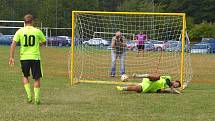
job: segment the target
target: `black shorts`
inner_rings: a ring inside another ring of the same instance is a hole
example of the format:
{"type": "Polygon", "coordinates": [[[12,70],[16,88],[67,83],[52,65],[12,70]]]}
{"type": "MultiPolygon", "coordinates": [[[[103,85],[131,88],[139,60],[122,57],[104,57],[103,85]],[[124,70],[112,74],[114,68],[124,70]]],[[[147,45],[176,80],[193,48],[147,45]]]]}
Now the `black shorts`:
{"type": "Polygon", "coordinates": [[[40,60],[21,60],[20,63],[21,61],[21,66],[24,77],[26,77],[30,76],[30,69],[33,77],[33,79],[34,79],[36,80],[41,78],[42,76],[41,67],[40,60]]]}
{"type": "Polygon", "coordinates": [[[138,50],[144,50],[144,45],[137,45],[138,50]]]}

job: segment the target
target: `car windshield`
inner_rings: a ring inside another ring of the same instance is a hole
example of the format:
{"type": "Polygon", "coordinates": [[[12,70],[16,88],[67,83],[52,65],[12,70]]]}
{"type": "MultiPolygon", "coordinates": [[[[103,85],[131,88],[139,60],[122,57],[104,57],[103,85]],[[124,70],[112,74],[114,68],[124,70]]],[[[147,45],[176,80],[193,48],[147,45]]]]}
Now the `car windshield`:
{"type": "Polygon", "coordinates": [[[207,49],[207,45],[195,45],[191,48],[194,49],[207,49]]]}
{"type": "Polygon", "coordinates": [[[165,42],[161,41],[156,41],[152,43],[156,44],[163,44],[165,42]]]}
{"type": "Polygon", "coordinates": [[[146,48],[149,48],[153,46],[152,44],[144,44],[146,48]]]}
{"type": "Polygon", "coordinates": [[[178,47],[178,44],[176,43],[172,43],[174,44],[170,44],[169,48],[170,46],[170,48],[177,47],[178,47]]]}
{"type": "Polygon", "coordinates": [[[133,44],[135,43],[131,41],[127,41],[127,44],[133,44]]]}

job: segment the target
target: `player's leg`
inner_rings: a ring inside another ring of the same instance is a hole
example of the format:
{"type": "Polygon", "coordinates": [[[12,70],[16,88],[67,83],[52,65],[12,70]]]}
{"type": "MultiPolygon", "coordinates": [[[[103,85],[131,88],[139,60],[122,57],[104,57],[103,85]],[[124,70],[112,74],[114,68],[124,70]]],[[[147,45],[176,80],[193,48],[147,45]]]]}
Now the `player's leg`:
{"type": "Polygon", "coordinates": [[[134,85],[130,86],[121,86],[123,87],[119,86],[115,87],[118,89],[116,90],[123,91],[134,91],[138,93],[142,92],[142,88],[141,85],[134,85]]]}
{"type": "Polygon", "coordinates": [[[125,64],[124,60],[126,52],[123,52],[120,56],[120,73],[121,75],[125,74],[125,64]]]}
{"type": "Polygon", "coordinates": [[[148,78],[152,81],[159,80],[160,79],[160,75],[156,73],[150,74],[138,74],[134,73],[133,72],[132,77],[143,78],[148,78]]]}
{"type": "Polygon", "coordinates": [[[142,83],[137,84],[139,85],[129,86],[124,86],[122,87],[118,86],[117,87],[116,86],[117,90],[122,91],[134,91],[138,93],[143,92],[144,93],[148,92],[150,88],[149,88],[151,84],[151,81],[147,78],[143,78],[143,79],[142,83]]]}
{"type": "Polygon", "coordinates": [[[110,76],[113,77],[115,76],[116,66],[116,61],[117,57],[115,52],[113,51],[115,50],[111,50],[111,58],[112,58],[111,71],[110,76]]]}
{"type": "Polygon", "coordinates": [[[32,71],[33,79],[35,80],[34,85],[34,90],[35,100],[35,104],[40,104],[40,79],[42,76],[42,70],[40,62],[40,60],[33,60],[32,63],[32,69],[31,67],[32,71]]]}
{"type": "Polygon", "coordinates": [[[35,104],[40,104],[40,79],[35,79],[34,86],[35,102],[35,104]]]}
{"type": "Polygon", "coordinates": [[[21,66],[23,74],[22,80],[24,85],[25,91],[27,95],[27,101],[28,103],[32,102],[32,98],[30,85],[29,81],[28,76],[30,76],[30,62],[27,60],[21,60],[20,63],[21,61],[21,66]]]}
{"type": "Polygon", "coordinates": [[[140,50],[141,52],[140,45],[137,45],[137,52],[138,52],[137,56],[139,56],[140,50]]]}
{"type": "Polygon", "coordinates": [[[141,49],[142,53],[143,58],[144,56],[144,45],[142,45],[141,49]]]}
{"type": "Polygon", "coordinates": [[[132,77],[143,78],[147,78],[151,75],[149,74],[140,74],[134,73],[133,72],[132,77]]]}

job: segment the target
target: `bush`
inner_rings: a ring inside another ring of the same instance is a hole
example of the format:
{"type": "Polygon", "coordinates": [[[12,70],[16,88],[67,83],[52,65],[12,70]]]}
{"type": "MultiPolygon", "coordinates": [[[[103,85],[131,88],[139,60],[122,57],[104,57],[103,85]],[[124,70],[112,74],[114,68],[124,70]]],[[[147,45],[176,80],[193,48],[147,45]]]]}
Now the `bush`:
{"type": "Polygon", "coordinates": [[[206,22],[202,22],[201,24],[197,24],[193,26],[193,27],[189,33],[189,38],[190,36],[191,41],[196,40],[201,40],[201,38],[215,38],[215,24],[206,22]]]}

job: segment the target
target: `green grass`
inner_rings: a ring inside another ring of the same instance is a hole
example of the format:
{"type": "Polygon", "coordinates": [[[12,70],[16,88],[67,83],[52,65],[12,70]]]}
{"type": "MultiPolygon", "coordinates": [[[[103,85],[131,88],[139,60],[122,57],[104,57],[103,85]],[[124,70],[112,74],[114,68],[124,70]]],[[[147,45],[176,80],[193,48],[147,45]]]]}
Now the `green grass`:
{"type": "MultiPolygon", "coordinates": [[[[16,60],[16,64],[13,68],[8,66],[9,48],[0,46],[0,72],[1,76],[0,81],[0,120],[3,121],[67,121],[214,121],[215,119],[215,87],[215,75],[214,77],[215,69],[215,55],[192,55],[193,80],[182,95],[160,94],[145,94],[129,93],[117,92],[114,85],[79,84],[74,86],[69,86],[69,83],[67,75],[67,56],[68,48],[41,48],[45,76],[42,80],[42,104],[38,106],[26,103],[23,86],[20,80],[21,78],[20,65],[18,60],[16,60]]],[[[18,59],[18,48],[16,54],[16,59],[18,59]]]]}

